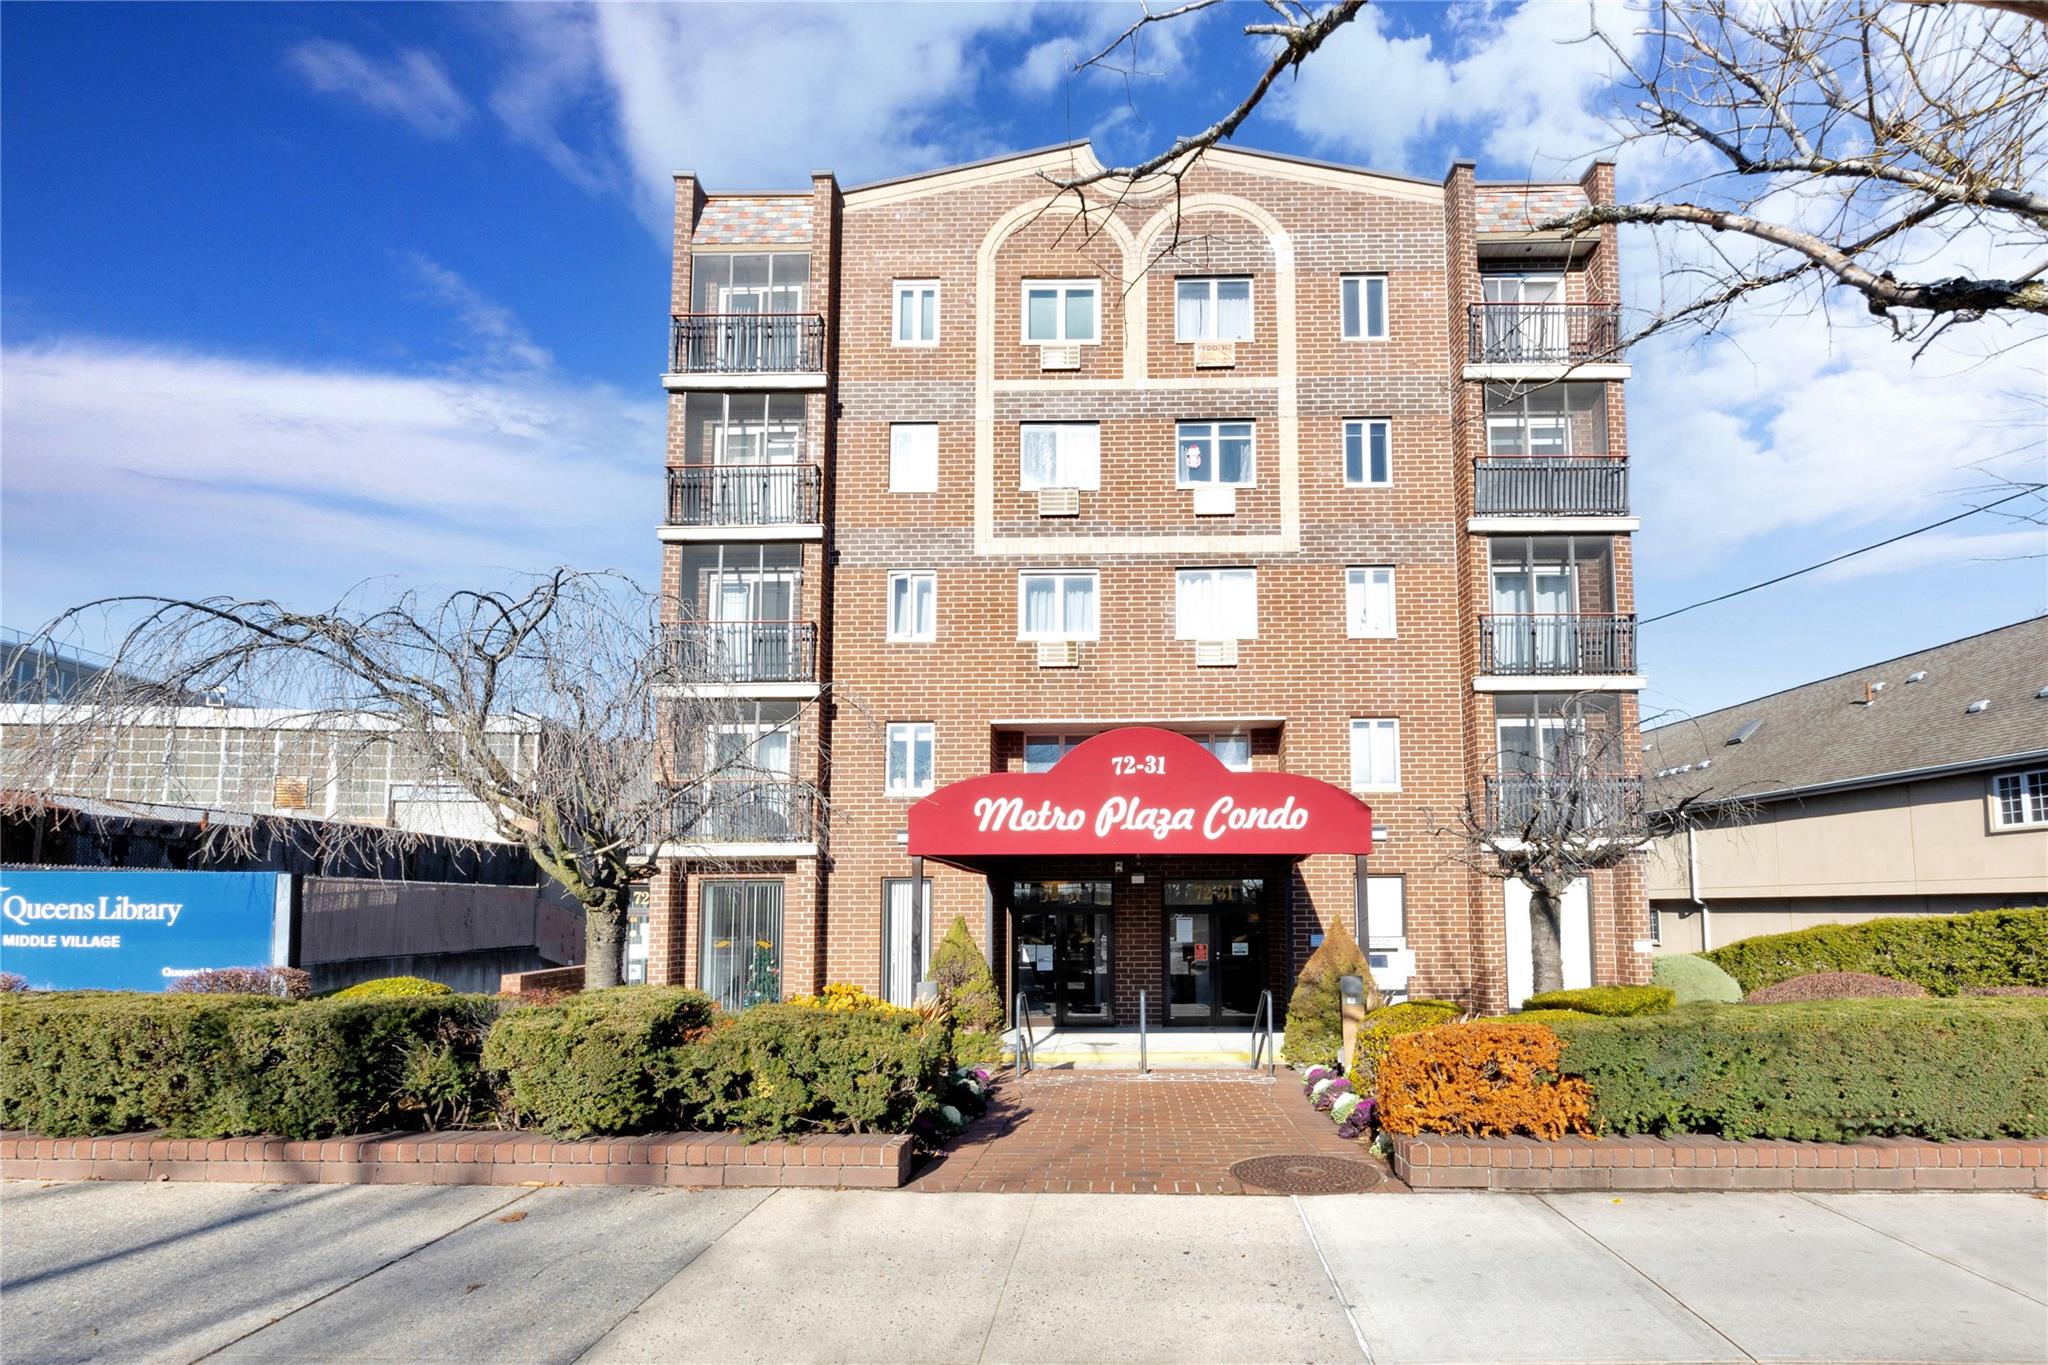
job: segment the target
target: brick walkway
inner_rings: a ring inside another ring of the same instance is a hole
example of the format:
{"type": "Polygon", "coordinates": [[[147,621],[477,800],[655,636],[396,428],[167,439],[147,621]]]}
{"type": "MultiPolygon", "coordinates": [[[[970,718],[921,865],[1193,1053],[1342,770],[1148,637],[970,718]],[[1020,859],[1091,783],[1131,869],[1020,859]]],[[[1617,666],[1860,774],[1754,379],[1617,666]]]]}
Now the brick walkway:
{"type": "MultiPolygon", "coordinates": [[[[1233,1163],[1252,1156],[1318,1154],[1385,1164],[1370,1156],[1364,1143],[1338,1139],[1334,1123],[1308,1106],[1292,1073],[1200,1072],[1038,1071],[1019,1081],[1006,1072],[995,1086],[988,1113],[910,1181],[908,1190],[928,1192],[1267,1193],[1239,1182],[1228,1171],[1233,1163]]],[[[1380,1189],[1402,1189],[1389,1173],[1380,1189]]]]}

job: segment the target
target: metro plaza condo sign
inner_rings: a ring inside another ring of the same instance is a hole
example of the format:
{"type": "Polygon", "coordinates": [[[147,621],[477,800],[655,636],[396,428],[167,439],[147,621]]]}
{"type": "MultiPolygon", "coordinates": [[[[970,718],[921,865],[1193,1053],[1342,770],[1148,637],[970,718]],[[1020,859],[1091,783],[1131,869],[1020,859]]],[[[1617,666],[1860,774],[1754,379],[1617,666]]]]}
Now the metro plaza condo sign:
{"type": "Polygon", "coordinates": [[[909,854],[943,859],[1050,854],[1176,853],[1267,856],[1371,852],[1370,808],[1349,793],[1319,780],[1288,773],[1231,771],[1199,743],[1184,735],[1150,727],[1129,727],[1091,736],[1044,773],[997,773],[953,783],[913,806],[909,814],[909,854]]]}

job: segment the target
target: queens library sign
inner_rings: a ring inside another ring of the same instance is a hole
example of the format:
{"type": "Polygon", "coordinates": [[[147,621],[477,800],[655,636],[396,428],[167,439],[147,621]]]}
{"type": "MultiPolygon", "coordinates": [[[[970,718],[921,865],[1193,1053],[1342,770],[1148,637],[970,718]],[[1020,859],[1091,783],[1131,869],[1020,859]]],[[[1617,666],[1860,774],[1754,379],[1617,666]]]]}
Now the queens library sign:
{"type": "Polygon", "coordinates": [[[107,989],[162,991],[180,977],[211,968],[284,964],[289,949],[290,879],[280,873],[101,869],[55,870],[0,867],[0,970],[21,975],[35,989],[107,989]]]}

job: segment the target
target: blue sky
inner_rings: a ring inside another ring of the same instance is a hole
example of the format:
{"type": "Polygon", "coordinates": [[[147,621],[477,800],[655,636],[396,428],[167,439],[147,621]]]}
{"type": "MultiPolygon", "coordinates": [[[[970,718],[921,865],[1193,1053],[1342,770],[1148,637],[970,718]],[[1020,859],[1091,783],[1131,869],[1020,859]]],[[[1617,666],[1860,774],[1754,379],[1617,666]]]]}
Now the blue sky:
{"type": "MultiPolygon", "coordinates": [[[[664,176],[690,167],[715,188],[793,186],[825,167],[847,184],[1089,135],[1107,160],[1136,156],[1227,108],[1259,63],[1224,12],[1149,45],[1130,80],[1069,73],[1072,57],[1135,16],[1135,4],[974,6],[6,5],[0,12],[0,444],[0,617],[24,629],[88,597],[135,591],[274,595],[304,606],[330,601],[366,577],[449,585],[567,562],[654,577],[668,240],[664,176]]],[[[1833,318],[1757,316],[1704,343],[1657,342],[1638,350],[1630,395],[1641,612],[1648,616],[1961,510],[1991,467],[2011,477],[2043,477],[2041,342],[2002,331],[1918,361],[1841,307],[1833,318]]],[[[1437,177],[1454,155],[1478,157],[1482,176],[1554,175],[1582,164],[1613,88],[1593,46],[1561,44],[1586,11],[1558,3],[1376,6],[1251,121],[1239,143],[1437,177]]],[[[1649,711],[1697,711],[2048,610],[2039,532],[1983,516],[1834,571],[1645,628],[1649,711]]],[[[1661,262],[1645,241],[1627,259],[1634,289],[1653,287],[1661,262]]],[[[1672,168],[1624,161],[1622,178],[1645,189],[1672,168]]]]}

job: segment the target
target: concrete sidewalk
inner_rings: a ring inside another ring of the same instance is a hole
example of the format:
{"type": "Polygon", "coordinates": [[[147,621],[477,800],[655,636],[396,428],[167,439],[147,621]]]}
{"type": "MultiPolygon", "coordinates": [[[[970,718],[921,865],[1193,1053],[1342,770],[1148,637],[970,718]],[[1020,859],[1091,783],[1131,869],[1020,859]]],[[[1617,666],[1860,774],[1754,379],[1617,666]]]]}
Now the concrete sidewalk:
{"type": "Polygon", "coordinates": [[[11,1182],[0,1188],[0,1348],[9,1362],[193,1360],[994,1361],[2048,1361],[2048,1202],[2021,1195],[1467,1195],[1238,1199],[1132,1196],[394,1187],[255,1187],[11,1182]]]}

